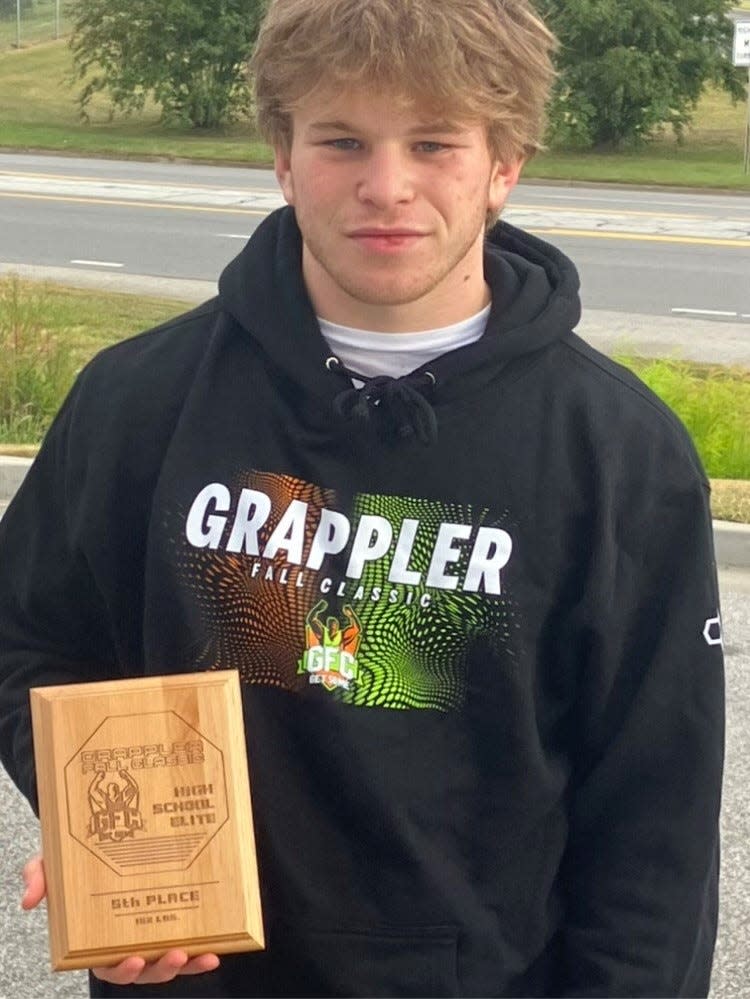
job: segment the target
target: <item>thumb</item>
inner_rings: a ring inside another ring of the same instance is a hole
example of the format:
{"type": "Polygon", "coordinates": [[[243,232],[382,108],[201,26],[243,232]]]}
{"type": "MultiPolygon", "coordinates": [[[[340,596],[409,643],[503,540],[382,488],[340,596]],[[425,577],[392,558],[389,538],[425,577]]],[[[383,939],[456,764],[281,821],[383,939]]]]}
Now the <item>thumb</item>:
{"type": "Polygon", "coordinates": [[[23,909],[29,910],[38,906],[46,894],[46,882],[43,861],[40,855],[31,859],[25,866],[23,870],[23,877],[25,888],[21,903],[23,909]]]}

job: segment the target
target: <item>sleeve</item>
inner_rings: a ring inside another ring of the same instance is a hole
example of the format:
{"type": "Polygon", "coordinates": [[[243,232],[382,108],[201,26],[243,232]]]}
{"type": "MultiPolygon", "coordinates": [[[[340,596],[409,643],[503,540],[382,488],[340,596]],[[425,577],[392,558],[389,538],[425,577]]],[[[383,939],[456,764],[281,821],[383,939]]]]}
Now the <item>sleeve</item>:
{"type": "MultiPolygon", "coordinates": [[[[603,514],[591,560],[590,582],[578,626],[579,687],[574,718],[577,748],[569,811],[569,838],[563,869],[566,903],[564,996],[707,996],[717,927],[720,805],[724,747],[724,684],[719,605],[707,482],[695,470],[696,459],[682,462],[674,476],[682,485],[633,488],[622,492],[603,514]]],[[[660,483],[671,477],[669,464],[657,469],[660,483]]]]}
{"type": "Polygon", "coordinates": [[[78,539],[86,528],[81,501],[83,472],[86,460],[85,445],[72,461],[70,425],[78,391],[75,387],[54,422],[36,459],[0,524],[0,758],[9,774],[38,815],[29,698],[31,687],[101,679],[114,673],[115,656],[109,639],[106,610],[78,539]]]}

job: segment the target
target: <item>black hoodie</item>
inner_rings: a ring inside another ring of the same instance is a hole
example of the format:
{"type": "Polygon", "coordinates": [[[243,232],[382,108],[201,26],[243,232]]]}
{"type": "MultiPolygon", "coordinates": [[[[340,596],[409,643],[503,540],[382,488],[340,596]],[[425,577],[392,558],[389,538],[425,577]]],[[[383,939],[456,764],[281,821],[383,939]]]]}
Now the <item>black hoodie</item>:
{"type": "Polygon", "coordinates": [[[484,259],[494,302],[485,336],[396,382],[377,380],[352,396],[352,381],[325,345],[302,282],[300,234],[289,208],[268,218],[222,276],[218,298],[155,330],[103,351],[81,374],[0,528],[0,741],[3,763],[36,806],[27,690],[32,685],[235,667],[241,671],[267,942],[267,952],[224,958],[218,972],[157,987],[123,989],[93,982],[96,995],[533,996],[706,996],[716,927],[718,830],[723,749],[723,680],[707,483],[690,441],[674,416],[631,374],[598,354],[571,332],[579,317],[577,275],[561,252],[503,223],[491,232],[484,259]]]}

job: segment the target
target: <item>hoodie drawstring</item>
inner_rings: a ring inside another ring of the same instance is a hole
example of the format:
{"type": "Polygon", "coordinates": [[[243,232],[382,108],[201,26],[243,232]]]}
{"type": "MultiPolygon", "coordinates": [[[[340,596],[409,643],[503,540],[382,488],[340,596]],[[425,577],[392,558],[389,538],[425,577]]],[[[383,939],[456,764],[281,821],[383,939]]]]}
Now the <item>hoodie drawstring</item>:
{"type": "Polygon", "coordinates": [[[405,439],[415,436],[421,444],[428,446],[437,442],[437,420],[433,407],[424,395],[432,391],[436,381],[434,375],[428,371],[396,378],[381,376],[369,378],[347,368],[335,357],[330,357],[325,364],[329,370],[337,369],[349,377],[363,383],[360,388],[353,387],[340,392],[333,401],[334,411],[342,418],[368,424],[377,416],[385,422],[386,428],[392,436],[405,439]]]}

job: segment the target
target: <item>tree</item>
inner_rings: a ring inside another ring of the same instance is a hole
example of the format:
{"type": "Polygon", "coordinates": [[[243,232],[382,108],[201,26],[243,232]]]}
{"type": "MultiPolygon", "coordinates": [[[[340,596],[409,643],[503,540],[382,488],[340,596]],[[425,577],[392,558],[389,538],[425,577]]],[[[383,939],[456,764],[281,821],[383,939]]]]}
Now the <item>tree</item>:
{"type": "Polygon", "coordinates": [[[615,148],[627,141],[640,142],[660,127],[671,126],[679,138],[689,124],[705,85],[710,82],[724,88],[737,100],[745,95],[740,76],[731,65],[732,24],[727,15],[733,0],[604,0],[538,0],[538,9],[561,42],[557,63],[559,74],[550,108],[550,138],[552,142],[615,148]]]}
{"type": "Polygon", "coordinates": [[[141,110],[150,95],[161,108],[164,120],[185,122],[199,128],[211,128],[230,122],[248,111],[250,98],[244,67],[256,38],[265,0],[70,0],[68,8],[74,26],[71,40],[76,78],[86,82],[77,100],[83,117],[88,117],[87,108],[95,93],[107,92],[114,108],[127,114],[141,110]]]}

